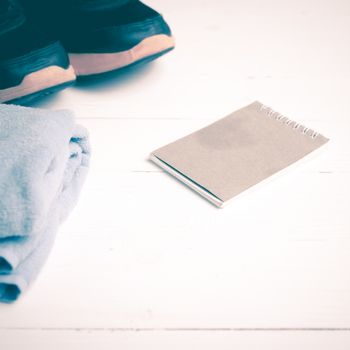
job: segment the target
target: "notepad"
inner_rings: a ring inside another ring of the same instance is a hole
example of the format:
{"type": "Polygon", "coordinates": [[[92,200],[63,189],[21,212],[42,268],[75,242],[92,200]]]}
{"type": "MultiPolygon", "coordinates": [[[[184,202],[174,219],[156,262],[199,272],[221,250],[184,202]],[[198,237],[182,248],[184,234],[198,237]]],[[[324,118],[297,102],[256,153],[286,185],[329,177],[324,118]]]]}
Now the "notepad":
{"type": "Polygon", "coordinates": [[[328,139],[315,131],[294,121],[257,101],[232,113],[208,126],[152,152],[150,158],[153,162],[207,199],[218,207],[222,207],[238,195],[269,178],[275,174],[295,163],[327,143],[328,139]]]}

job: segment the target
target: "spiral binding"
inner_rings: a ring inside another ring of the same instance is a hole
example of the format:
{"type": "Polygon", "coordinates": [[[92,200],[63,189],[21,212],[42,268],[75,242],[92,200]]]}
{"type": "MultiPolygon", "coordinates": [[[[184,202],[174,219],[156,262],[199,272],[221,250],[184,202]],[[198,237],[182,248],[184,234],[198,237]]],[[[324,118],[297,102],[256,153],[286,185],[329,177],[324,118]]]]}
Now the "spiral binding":
{"type": "Polygon", "coordinates": [[[292,129],[296,131],[300,131],[303,134],[309,136],[313,139],[314,139],[320,134],[315,131],[301,124],[290,119],[282,114],[278,113],[268,106],[261,104],[260,109],[260,111],[265,111],[268,117],[273,118],[278,121],[287,125],[290,125],[292,129]]]}

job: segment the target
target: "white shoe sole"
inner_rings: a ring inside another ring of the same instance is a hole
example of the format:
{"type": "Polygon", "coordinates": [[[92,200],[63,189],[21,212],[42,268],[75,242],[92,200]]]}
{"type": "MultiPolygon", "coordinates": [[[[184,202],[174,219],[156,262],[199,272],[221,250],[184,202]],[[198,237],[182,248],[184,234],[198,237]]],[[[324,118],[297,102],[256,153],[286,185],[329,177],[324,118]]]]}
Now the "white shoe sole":
{"type": "Polygon", "coordinates": [[[143,40],[138,44],[129,50],[112,53],[87,53],[82,54],[70,53],[69,55],[70,61],[75,70],[77,76],[83,76],[103,73],[115,70],[125,67],[142,60],[169,50],[175,47],[174,37],[162,34],[149,37],[143,40]]]}

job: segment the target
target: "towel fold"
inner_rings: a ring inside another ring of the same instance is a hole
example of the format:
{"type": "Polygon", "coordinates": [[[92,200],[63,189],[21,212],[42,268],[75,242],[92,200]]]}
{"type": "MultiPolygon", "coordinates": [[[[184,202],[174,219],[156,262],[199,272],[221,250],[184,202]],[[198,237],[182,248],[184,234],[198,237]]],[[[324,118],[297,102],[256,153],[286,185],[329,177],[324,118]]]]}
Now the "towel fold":
{"type": "Polygon", "coordinates": [[[50,111],[7,105],[0,105],[0,302],[13,302],[20,295],[37,275],[49,253],[59,224],[64,220],[72,209],[77,200],[88,169],[90,154],[87,132],[83,127],[75,124],[73,114],[68,111],[50,111]]]}

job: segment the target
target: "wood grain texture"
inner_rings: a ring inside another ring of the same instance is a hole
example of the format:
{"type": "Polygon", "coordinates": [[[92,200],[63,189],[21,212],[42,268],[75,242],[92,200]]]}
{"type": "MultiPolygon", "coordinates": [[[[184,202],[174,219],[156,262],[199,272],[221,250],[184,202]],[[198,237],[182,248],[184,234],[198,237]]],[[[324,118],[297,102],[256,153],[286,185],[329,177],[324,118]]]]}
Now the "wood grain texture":
{"type": "Polygon", "coordinates": [[[69,219],[60,229],[53,252],[38,280],[17,304],[0,306],[0,349],[59,349],[94,348],[101,344],[106,348],[138,349],[148,347],[155,349],[231,348],[248,349],[348,349],[350,345],[350,182],[350,124],[349,117],[350,49],[346,40],[350,31],[350,4],[347,0],[243,1],[179,0],[175,2],[153,0],[148,2],[165,14],[172,26],[177,42],[175,51],[151,65],[83,83],[37,103],[37,107],[74,109],[79,121],[90,130],[93,152],[90,174],[79,203],[69,219]],[[332,139],[327,149],[317,157],[256,191],[233,202],[220,211],[147,161],[148,154],[157,148],[208,124],[257,99],[332,139]]]}
{"type": "Polygon", "coordinates": [[[315,349],[326,350],[335,348],[341,350],[347,350],[350,339],[350,333],[342,331],[331,332],[299,331],[232,331],[185,330],[163,331],[156,330],[142,331],[124,330],[126,331],[104,330],[87,331],[83,330],[56,330],[50,331],[42,330],[0,331],[0,335],[6,350],[15,350],[27,347],[30,343],[32,347],[38,350],[45,350],[49,348],[53,350],[59,350],[64,348],[68,350],[79,349],[93,350],[99,347],[108,350],[118,348],[129,350],[151,348],[165,348],[171,350],[191,349],[198,348],[205,350],[216,348],[227,350],[237,347],[243,350],[258,350],[263,347],[267,349],[276,350],[283,348],[287,350],[302,349],[315,349]]]}

